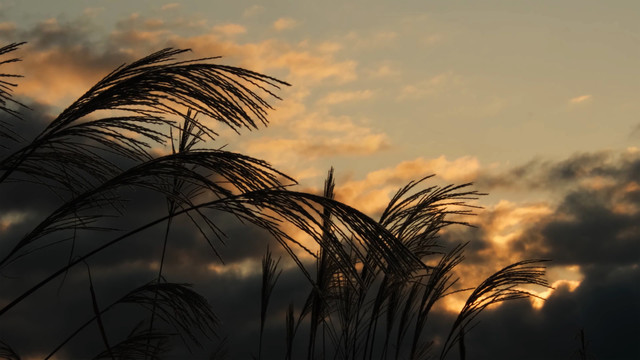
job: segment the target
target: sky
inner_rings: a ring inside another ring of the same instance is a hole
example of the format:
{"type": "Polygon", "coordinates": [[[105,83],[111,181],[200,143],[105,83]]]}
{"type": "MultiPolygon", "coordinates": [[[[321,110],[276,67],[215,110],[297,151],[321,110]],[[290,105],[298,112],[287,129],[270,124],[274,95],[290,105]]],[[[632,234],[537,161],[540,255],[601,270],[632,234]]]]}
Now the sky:
{"type": "MultiPolygon", "coordinates": [[[[473,189],[489,194],[471,202],[481,207],[469,220],[476,228],[457,227],[441,234],[446,243],[469,242],[465,261],[458,270],[462,284],[471,286],[507,264],[526,258],[549,258],[547,278],[555,289],[533,288],[546,302],[521,301],[490,308],[466,340],[470,359],[570,358],[580,346],[575,336],[584,329],[590,357],[628,359],[640,356],[634,341],[640,334],[636,323],[640,316],[640,209],[640,122],[636,116],[640,111],[640,40],[639,3],[632,1],[601,2],[592,0],[534,1],[269,1],[70,1],[4,0],[0,2],[0,38],[4,44],[27,41],[16,54],[24,60],[6,69],[25,76],[16,81],[15,97],[34,109],[23,116],[35,127],[61,111],[97,81],[119,65],[167,47],[193,49],[185,58],[222,56],[219,62],[264,73],[292,84],[277,93],[283,100],[272,99],[268,126],[239,134],[220,127],[217,142],[227,149],[263,159],[300,182],[297,188],[318,193],[330,166],[336,171],[336,198],[376,218],[397,189],[409,182],[434,173],[430,183],[440,185],[474,182],[473,189]]],[[[248,241],[225,249],[226,267],[211,267],[192,276],[215,306],[248,304],[259,281],[258,267],[264,250],[264,234],[253,234],[238,227],[228,231],[248,241]]],[[[0,234],[19,234],[39,212],[40,195],[33,194],[20,198],[4,189],[0,205],[0,234]]],[[[34,311],[21,318],[18,312],[5,323],[44,338],[53,330],[28,324],[44,316],[70,322],[70,314],[34,311]]],[[[145,278],[146,273],[123,260],[111,273],[118,279],[107,292],[145,278]]],[[[241,329],[252,321],[249,314],[235,308],[226,311],[240,319],[229,330],[239,344],[246,340],[241,329]]],[[[289,268],[276,289],[300,295],[303,281],[289,268]]],[[[21,349],[35,357],[42,350],[0,325],[0,337],[11,337],[21,349]]],[[[66,311],[88,300],[73,297],[74,277],[70,275],[69,285],[59,288],[74,300],[61,305],[66,311]]],[[[453,297],[434,320],[437,330],[460,302],[453,297]]],[[[185,256],[202,245],[189,240],[175,251],[185,256]]],[[[11,271],[40,275],[30,262],[11,271]]],[[[190,272],[177,259],[173,270],[185,276],[190,272]]],[[[96,276],[107,275],[110,266],[96,265],[96,276]]],[[[126,258],[145,253],[142,244],[126,258]]],[[[273,307],[286,306],[286,300],[277,300],[273,307]]],[[[14,280],[4,286],[20,288],[14,280]]]]}

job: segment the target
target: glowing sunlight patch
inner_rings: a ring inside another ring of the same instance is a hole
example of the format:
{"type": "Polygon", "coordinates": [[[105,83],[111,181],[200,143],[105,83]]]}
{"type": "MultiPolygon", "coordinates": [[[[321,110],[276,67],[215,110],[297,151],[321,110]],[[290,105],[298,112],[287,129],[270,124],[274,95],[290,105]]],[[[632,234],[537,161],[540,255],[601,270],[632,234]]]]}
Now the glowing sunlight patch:
{"type": "Polygon", "coordinates": [[[573,292],[581,283],[584,278],[579,265],[573,265],[569,266],[552,266],[547,269],[547,280],[551,283],[552,289],[545,289],[541,291],[536,291],[537,289],[530,289],[528,290],[540,297],[540,298],[531,297],[532,306],[536,309],[541,309],[544,305],[546,299],[553,294],[554,291],[563,286],[566,286],[570,292],[573,292]]]}
{"type": "Polygon", "coordinates": [[[546,216],[552,213],[552,209],[548,205],[540,203],[521,206],[502,199],[493,209],[491,219],[487,222],[484,218],[479,221],[484,221],[484,227],[487,233],[487,237],[495,244],[504,245],[521,236],[527,225],[533,223],[546,216]]]}
{"type": "Polygon", "coordinates": [[[540,310],[544,305],[546,299],[555,291],[562,286],[567,286],[569,291],[572,292],[580,285],[581,281],[575,280],[559,280],[552,283],[553,289],[546,289],[545,291],[537,293],[534,291],[529,290],[541,298],[531,297],[532,306],[537,310],[540,310]]]}
{"type": "Polygon", "coordinates": [[[8,229],[12,225],[20,223],[26,219],[27,215],[27,213],[21,212],[10,212],[1,216],[0,217],[0,232],[2,232],[8,229]]]}
{"type": "Polygon", "coordinates": [[[235,277],[242,278],[246,278],[251,276],[261,274],[261,266],[260,259],[246,259],[239,262],[225,264],[225,265],[218,263],[210,263],[206,268],[217,275],[229,275],[235,277]]]}

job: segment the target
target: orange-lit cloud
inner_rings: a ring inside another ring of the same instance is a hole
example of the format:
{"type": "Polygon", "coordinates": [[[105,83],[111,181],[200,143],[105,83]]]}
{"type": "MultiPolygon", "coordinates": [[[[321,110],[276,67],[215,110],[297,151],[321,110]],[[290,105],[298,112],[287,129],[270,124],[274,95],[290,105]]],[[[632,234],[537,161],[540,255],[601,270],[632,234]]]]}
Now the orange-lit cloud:
{"type": "Polygon", "coordinates": [[[213,27],[213,31],[217,33],[219,33],[226,36],[230,36],[242,34],[247,32],[247,28],[243,26],[238,24],[228,23],[230,24],[217,25],[213,27]]]}
{"type": "Polygon", "coordinates": [[[217,275],[225,275],[240,279],[261,274],[262,270],[260,259],[255,259],[249,258],[242,261],[222,264],[219,262],[212,262],[207,265],[207,270],[217,275]]]}
{"type": "MultiPolygon", "coordinates": [[[[357,79],[356,69],[357,63],[351,60],[341,61],[335,60],[334,54],[337,48],[327,48],[324,42],[313,46],[306,42],[298,44],[292,44],[272,39],[265,40],[258,43],[238,43],[222,39],[212,34],[190,37],[170,37],[167,45],[192,48],[196,54],[221,55],[234,62],[234,65],[244,67],[258,72],[269,73],[275,71],[285,71],[284,80],[299,86],[306,86],[328,80],[344,83],[357,79]]],[[[159,40],[158,47],[162,44],[159,40]]]]}
{"type": "MultiPolygon", "coordinates": [[[[98,80],[119,65],[136,59],[165,47],[191,48],[197,57],[222,55],[227,58],[225,62],[260,72],[272,74],[277,71],[279,77],[304,88],[327,80],[343,83],[356,79],[356,62],[349,60],[337,61],[334,56],[341,47],[330,43],[313,44],[308,41],[296,44],[270,39],[254,43],[241,43],[230,40],[229,36],[247,31],[241,24],[220,25],[203,34],[196,36],[177,35],[176,30],[204,26],[201,22],[186,22],[180,19],[164,20],[146,18],[138,14],[133,14],[119,22],[106,40],[100,44],[90,44],[84,37],[89,30],[87,23],[77,22],[62,23],[54,19],[43,21],[33,29],[24,32],[36,40],[21,49],[19,54],[25,61],[12,65],[15,73],[24,74],[25,78],[19,80],[18,95],[25,95],[50,105],[65,106],[84,92],[98,80]]],[[[14,37],[17,25],[3,22],[0,28],[0,35],[6,38],[14,37]]]]}
{"type": "Polygon", "coordinates": [[[11,22],[4,22],[0,23],[0,34],[2,34],[7,37],[10,37],[17,29],[17,27],[15,23],[11,22]]]}
{"type": "Polygon", "coordinates": [[[273,28],[278,31],[288,30],[294,28],[298,25],[297,21],[291,18],[280,18],[273,23],[273,28]]]}
{"type": "Polygon", "coordinates": [[[374,77],[380,78],[391,77],[399,75],[401,71],[392,66],[388,64],[382,64],[375,68],[368,71],[368,74],[374,77]]]}
{"type": "MultiPolygon", "coordinates": [[[[477,219],[471,219],[474,223],[481,225],[486,235],[486,240],[500,248],[504,251],[506,245],[522,236],[524,232],[530,225],[538,222],[545,217],[553,213],[554,209],[550,207],[548,203],[517,204],[502,199],[499,203],[481,212],[477,219]]],[[[494,251],[493,249],[488,251],[494,251]]]]}
{"type": "Polygon", "coordinates": [[[165,11],[166,10],[172,10],[177,8],[181,6],[180,5],[179,3],[169,3],[161,6],[161,10],[165,11]]]}
{"type": "Polygon", "coordinates": [[[10,226],[19,224],[27,219],[28,214],[21,212],[8,212],[10,213],[0,214],[0,232],[6,231],[10,226]]]}
{"type": "Polygon", "coordinates": [[[462,82],[462,78],[458,75],[450,71],[448,72],[442,73],[425,80],[404,86],[397,98],[399,100],[413,100],[435,95],[449,90],[453,87],[460,86],[462,82]]]}
{"type": "Polygon", "coordinates": [[[572,98],[569,101],[570,104],[580,104],[588,102],[592,100],[592,95],[586,94],[588,95],[583,95],[572,98]]]}
{"type": "Polygon", "coordinates": [[[539,310],[544,306],[545,302],[544,300],[548,299],[553,293],[566,286],[569,292],[574,292],[580,285],[584,279],[584,275],[581,270],[580,266],[576,265],[572,265],[568,266],[550,266],[547,270],[547,278],[552,288],[542,289],[544,288],[535,288],[527,289],[541,298],[532,297],[530,300],[534,308],[539,310]]]}
{"type": "Polygon", "coordinates": [[[331,92],[329,93],[318,101],[319,104],[332,105],[347,102],[364,100],[372,98],[374,94],[374,92],[370,90],[360,90],[358,91],[343,91],[331,92]]]}
{"type": "Polygon", "coordinates": [[[299,119],[294,123],[290,125],[288,134],[284,134],[277,138],[269,137],[262,137],[249,143],[247,151],[252,154],[257,154],[267,159],[272,159],[276,162],[288,163],[327,156],[343,156],[372,154],[388,148],[390,144],[385,134],[376,132],[365,126],[357,124],[347,117],[333,118],[328,115],[322,115],[318,113],[313,113],[303,119],[299,119]]]}
{"type": "Polygon", "coordinates": [[[26,76],[18,82],[19,86],[15,90],[15,94],[26,96],[30,98],[49,105],[67,106],[91,87],[103,76],[107,74],[100,66],[83,64],[80,59],[89,60],[98,60],[95,55],[79,48],[74,51],[60,51],[56,49],[40,51],[31,51],[32,47],[26,46],[23,51],[28,54],[23,57],[23,61],[18,67],[17,72],[26,76]]]}
{"type": "Polygon", "coordinates": [[[370,215],[378,213],[386,206],[394,193],[401,187],[411,181],[420,179],[426,176],[435,174],[437,178],[448,182],[463,183],[474,179],[480,166],[477,158],[468,156],[459,158],[452,161],[447,160],[445,156],[434,159],[419,158],[402,162],[394,167],[381,169],[371,172],[362,180],[351,180],[341,184],[336,184],[336,198],[370,215]]]}

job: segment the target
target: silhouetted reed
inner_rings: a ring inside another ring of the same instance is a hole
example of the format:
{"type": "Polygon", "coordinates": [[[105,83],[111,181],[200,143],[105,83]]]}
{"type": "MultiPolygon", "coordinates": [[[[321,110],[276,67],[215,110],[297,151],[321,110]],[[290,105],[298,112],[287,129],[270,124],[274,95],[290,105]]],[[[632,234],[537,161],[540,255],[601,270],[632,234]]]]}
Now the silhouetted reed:
{"type": "MultiPolygon", "coordinates": [[[[434,343],[424,335],[429,316],[437,302],[447,296],[460,292],[473,290],[454,323],[438,357],[443,360],[455,345],[459,345],[461,358],[465,355],[464,334],[473,328],[476,316],[489,305],[536,295],[521,289],[522,285],[548,286],[540,260],[526,260],[508,266],[490,276],[474,289],[453,289],[458,280],[454,276],[454,270],[464,259],[463,252],[466,244],[459,244],[445,252],[445,244],[438,243],[438,232],[451,224],[470,225],[464,221],[447,219],[452,215],[471,215],[474,208],[464,202],[483,194],[465,189],[471,184],[441,187],[435,186],[415,191],[428,177],[419,181],[411,182],[397,192],[381,215],[379,224],[396,237],[420,261],[404,269],[404,273],[390,272],[371,252],[365,256],[352,256],[346,259],[333,256],[331,250],[341,246],[348,246],[352,255],[356,252],[344,235],[335,233],[326,225],[334,215],[329,209],[325,211],[323,239],[331,239],[333,246],[323,246],[316,258],[316,276],[309,296],[297,319],[297,324],[293,323],[293,306],[287,314],[287,358],[296,358],[291,353],[293,346],[295,331],[305,321],[310,327],[306,358],[311,359],[317,358],[358,359],[428,359],[434,356],[434,343]],[[342,271],[348,263],[349,272],[342,271]]],[[[329,173],[325,187],[324,197],[333,198],[333,168],[329,173]]]]}
{"type": "MultiPolygon", "coordinates": [[[[378,221],[334,199],[333,170],[329,174],[322,196],[290,189],[296,181],[256,158],[210,147],[217,134],[202,118],[211,119],[238,132],[241,128],[252,129],[268,122],[267,111],[272,107],[263,97],[279,98],[274,91],[289,84],[271,77],[240,68],[214,64],[215,58],[175,61],[186,50],[164,49],[111,72],[52,120],[32,139],[23,139],[7,120],[0,123],[0,186],[12,182],[27,187],[43,187],[55,193],[60,203],[21,238],[1,240],[13,244],[0,258],[0,272],[10,267],[14,262],[55,246],[71,245],[65,265],[37,280],[0,309],[0,317],[43,287],[81,263],[86,265],[93,313],[48,353],[51,358],[89,325],[97,324],[104,348],[95,359],[158,359],[168,352],[176,338],[188,348],[214,336],[218,320],[206,299],[185,284],[168,281],[165,265],[173,220],[185,215],[212,250],[212,255],[221,259],[217,247],[226,240],[224,232],[211,213],[227,212],[240,221],[265,229],[282,247],[310,282],[312,289],[297,317],[292,303],[286,314],[286,359],[299,358],[303,354],[293,354],[298,329],[304,323],[309,329],[306,350],[307,358],[373,359],[382,357],[421,359],[431,353],[432,345],[422,334],[435,302],[455,292],[453,270],[463,259],[464,244],[443,253],[436,236],[446,225],[467,223],[449,219],[451,215],[468,215],[474,209],[465,202],[482,194],[466,189],[470,184],[414,190],[427,179],[412,182],[398,191],[378,221]],[[105,305],[95,291],[90,262],[91,258],[116,244],[135,240],[134,235],[164,224],[158,270],[153,279],[105,305]],[[144,189],[166,201],[166,214],[128,228],[118,228],[118,219],[123,219],[128,208],[127,190],[144,189]],[[102,318],[124,303],[146,308],[146,313],[124,339],[113,339],[102,318]],[[320,245],[318,254],[283,229],[283,224],[292,225],[320,245]],[[300,258],[301,251],[317,258],[314,270],[300,258]],[[93,244],[86,235],[99,232],[110,238],[93,244]],[[160,156],[152,149],[170,144],[171,152],[160,156]],[[91,249],[76,254],[78,241],[91,249]]],[[[472,292],[442,348],[441,359],[457,344],[463,344],[464,333],[473,327],[473,320],[487,305],[532,295],[516,286],[528,284],[547,286],[538,260],[528,260],[511,265],[489,277],[472,292]]],[[[280,274],[269,250],[264,258],[258,353],[260,359],[268,304],[280,274]]],[[[4,74],[0,80],[0,109],[17,121],[24,106],[10,97],[13,84],[4,79],[18,76],[4,74]]],[[[20,358],[10,346],[0,341],[0,357],[15,359],[20,358]]],[[[16,43],[0,48],[0,56],[16,51],[22,44],[16,43]]],[[[224,340],[212,359],[226,354],[224,340]]],[[[18,61],[11,57],[0,65],[18,61]]]]}

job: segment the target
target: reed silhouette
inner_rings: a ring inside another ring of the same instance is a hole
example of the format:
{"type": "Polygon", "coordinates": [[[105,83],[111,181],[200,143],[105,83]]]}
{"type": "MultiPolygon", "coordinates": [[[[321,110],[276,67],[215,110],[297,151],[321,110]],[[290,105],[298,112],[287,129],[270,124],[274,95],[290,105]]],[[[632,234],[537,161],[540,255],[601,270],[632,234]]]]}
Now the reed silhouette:
{"type": "MultiPolygon", "coordinates": [[[[66,247],[70,249],[63,265],[30,282],[19,294],[1,304],[0,319],[9,311],[28,311],[29,307],[17,307],[53,281],[63,279],[71,269],[85,267],[92,311],[70,334],[63,334],[45,358],[53,357],[81,332],[98,329],[103,348],[95,349],[95,359],[161,359],[177,340],[188,348],[203,345],[203,339],[213,339],[220,324],[208,301],[188,284],[171,282],[164,264],[171,255],[168,244],[176,240],[170,234],[177,218],[186,218],[212,251],[211,257],[221,257],[218,248],[227,238],[212,212],[225,213],[268,232],[298,266],[311,285],[309,297],[297,315],[293,304],[288,308],[283,336],[288,346],[284,358],[334,358],[347,359],[448,357],[458,345],[460,357],[465,358],[464,338],[480,312],[491,304],[531,296],[521,285],[547,285],[541,260],[524,260],[500,270],[473,289],[443,344],[433,344],[423,333],[435,302],[461,290],[455,288],[454,268],[463,261],[464,243],[444,252],[436,236],[448,225],[469,225],[449,217],[472,214],[473,208],[465,203],[483,194],[468,189],[469,185],[422,188],[427,177],[399,189],[378,221],[334,199],[333,169],[329,173],[323,195],[292,190],[297,182],[260,159],[214,147],[218,135],[211,123],[236,130],[255,129],[268,123],[269,98],[279,99],[276,91],[289,83],[241,68],[215,64],[216,57],[182,61],[174,60],[188,50],[165,49],[113,70],[51,121],[32,139],[25,139],[13,126],[27,107],[10,96],[15,75],[3,74],[0,80],[0,107],[11,119],[0,123],[0,187],[17,183],[25,189],[43,189],[56,195],[57,206],[20,238],[1,238],[7,253],[0,254],[0,273],[16,263],[53,248],[66,247]],[[106,305],[96,291],[91,263],[93,258],[118,244],[135,242],[150,228],[164,227],[156,275],[106,305]],[[126,223],[129,193],[141,188],[166,201],[166,214],[124,229],[113,224],[126,223]],[[122,339],[111,333],[103,321],[114,309],[127,304],[141,307],[139,323],[122,339]],[[297,228],[320,245],[317,254],[281,226],[285,223],[297,228]],[[299,258],[302,252],[314,256],[317,262],[310,266],[299,258]],[[297,340],[306,343],[306,353],[294,353],[297,340]],[[309,329],[306,339],[297,337],[301,325],[309,329]],[[94,233],[107,238],[94,244],[91,239],[94,233]],[[153,150],[158,147],[171,149],[164,154],[153,150]]],[[[278,264],[268,250],[264,258],[260,326],[256,357],[262,357],[263,334],[270,299],[279,278],[278,264]]],[[[19,359],[18,352],[0,338],[0,358],[19,359]]],[[[2,57],[18,49],[23,43],[16,43],[0,48],[2,57]]],[[[225,351],[220,348],[211,358],[223,358],[225,351]]],[[[20,59],[10,58],[0,62],[3,66],[20,59]]]]}

